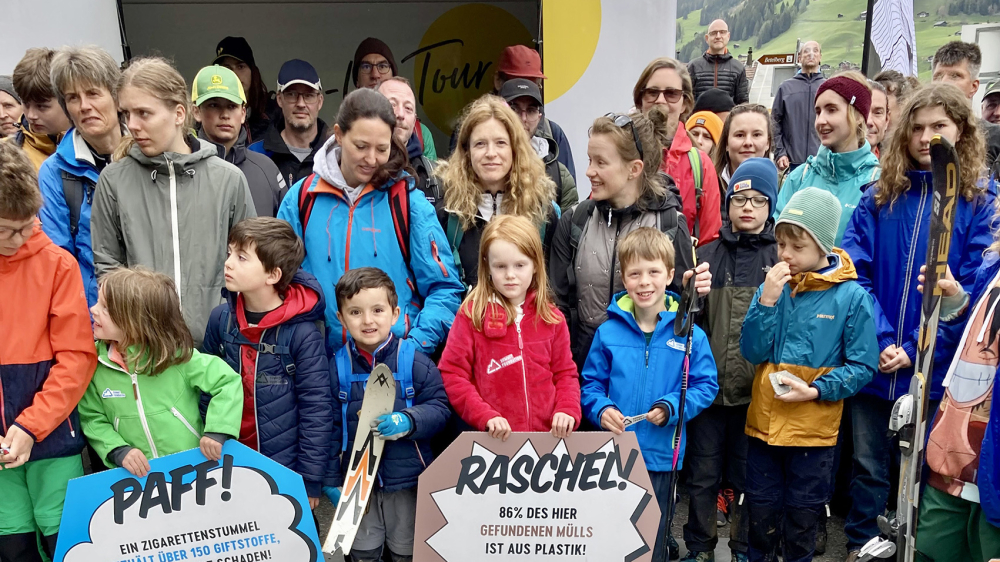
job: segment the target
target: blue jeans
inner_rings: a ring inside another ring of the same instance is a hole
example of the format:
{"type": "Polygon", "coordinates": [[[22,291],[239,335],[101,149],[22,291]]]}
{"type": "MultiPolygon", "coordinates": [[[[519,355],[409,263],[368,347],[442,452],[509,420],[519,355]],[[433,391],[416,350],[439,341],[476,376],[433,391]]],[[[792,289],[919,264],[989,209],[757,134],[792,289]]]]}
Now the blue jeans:
{"type": "Polygon", "coordinates": [[[652,555],[652,562],[668,562],[668,545],[667,541],[670,531],[667,526],[672,518],[667,509],[669,503],[676,509],[676,502],[670,502],[670,480],[672,472],[668,471],[648,471],[650,480],[661,514],[652,555]]]}
{"type": "Polygon", "coordinates": [[[858,394],[847,401],[852,420],[853,448],[853,472],[850,486],[851,506],[845,521],[845,530],[848,551],[858,550],[872,538],[880,534],[877,524],[877,517],[885,511],[892,484],[893,475],[898,475],[899,463],[898,438],[888,438],[888,425],[894,402],[867,394],[858,394]]]}
{"type": "Polygon", "coordinates": [[[751,436],[748,447],[746,479],[749,517],[750,521],[748,557],[751,562],[771,562],[776,560],[779,538],[783,539],[783,557],[785,562],[809,562],[813,558],[818,521],[830,494],[831,480],[828,476],[833,468],[834,447],[785,447],[768,445],[759,439],[751,436]]]}

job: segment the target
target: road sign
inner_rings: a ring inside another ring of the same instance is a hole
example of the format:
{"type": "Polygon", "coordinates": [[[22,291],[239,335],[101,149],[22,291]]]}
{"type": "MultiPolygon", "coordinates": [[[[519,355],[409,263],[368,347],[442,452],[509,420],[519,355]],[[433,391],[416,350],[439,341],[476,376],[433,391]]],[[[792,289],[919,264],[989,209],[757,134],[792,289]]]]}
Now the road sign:
{"type": "Polygon", "coordinates": [[[763,55],[758,59],[757,59],[760,64],[768,65],[789,64],[793,64],[795,56],[793,52],[786,54],[771,54],[763,55]]]}

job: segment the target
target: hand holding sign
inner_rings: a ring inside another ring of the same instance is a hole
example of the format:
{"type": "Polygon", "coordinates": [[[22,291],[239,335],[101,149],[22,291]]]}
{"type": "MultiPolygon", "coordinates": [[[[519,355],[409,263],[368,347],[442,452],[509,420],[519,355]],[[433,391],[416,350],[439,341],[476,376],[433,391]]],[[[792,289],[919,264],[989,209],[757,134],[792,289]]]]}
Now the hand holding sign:
{"type": "Polygon", "coordinates": [[[575,424],[575,419],[570,415],[560,412],[556,412],[553,417],[551,433],[554,437],[562,439],[568,437],[571,433],[575,424]]]}
{"type": "Polygon", "coordinates": [[[512,430],[508,422],[505,418],[498,416],[487,421],[487,430],[491,437],[505,441],[508,439],[512,432],[512,430]]]}

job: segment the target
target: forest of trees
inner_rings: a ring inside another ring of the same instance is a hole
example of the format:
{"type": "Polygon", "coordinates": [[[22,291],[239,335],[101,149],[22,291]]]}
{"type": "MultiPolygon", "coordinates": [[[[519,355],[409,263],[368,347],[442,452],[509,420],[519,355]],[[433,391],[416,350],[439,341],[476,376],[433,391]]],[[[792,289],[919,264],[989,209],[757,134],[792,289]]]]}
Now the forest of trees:
{"type": "Polygon", "coordinates": [[[995,0],[954,0],[948,4],[948,14],[977,14],[985,16],[996,14],[1000,8],[1000,4],[995,0]]]}

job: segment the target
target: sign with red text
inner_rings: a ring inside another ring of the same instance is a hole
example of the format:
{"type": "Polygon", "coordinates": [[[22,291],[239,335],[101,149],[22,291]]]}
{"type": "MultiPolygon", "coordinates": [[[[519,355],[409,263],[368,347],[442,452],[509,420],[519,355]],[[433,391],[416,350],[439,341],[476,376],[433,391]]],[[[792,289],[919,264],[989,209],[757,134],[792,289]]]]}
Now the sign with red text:
{"type": "Polygon", "coordinates": [[[419,478],[414,551],[414,562],[464,562],[470,560],[492,562],[558,560],[650,561],[660,514],[634,432],[627,432],[619,437],[607,432],[577,433],[562,441],[546,433],[514,433],[505,443],[486,434],[469,432],[461,435],[419,478]]]}

